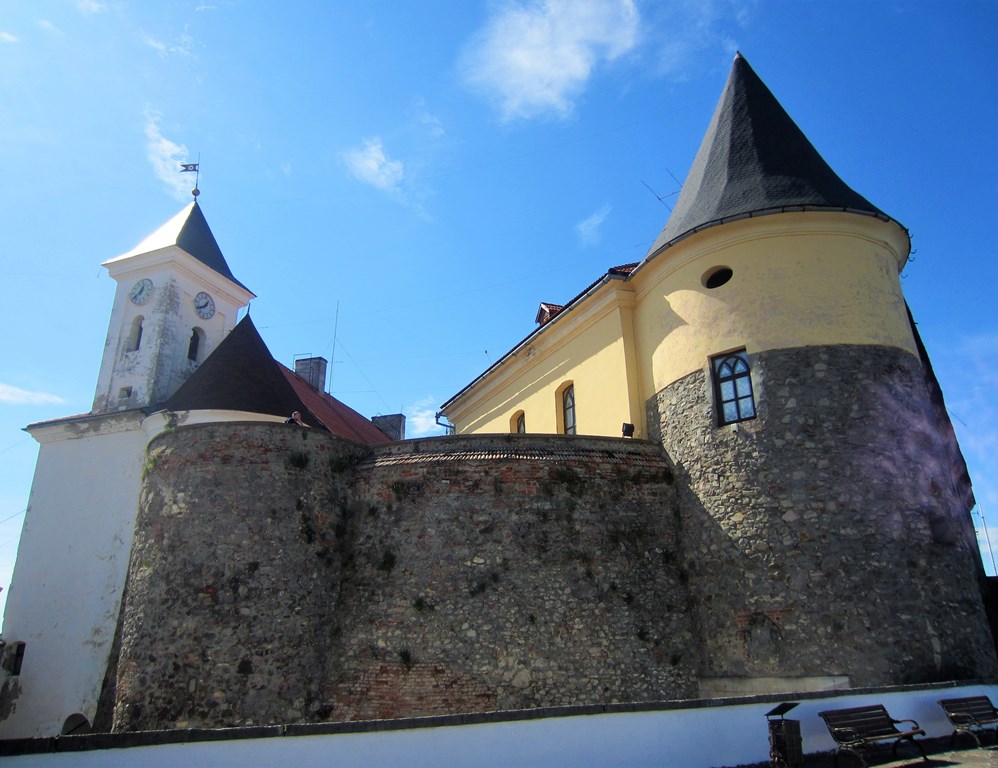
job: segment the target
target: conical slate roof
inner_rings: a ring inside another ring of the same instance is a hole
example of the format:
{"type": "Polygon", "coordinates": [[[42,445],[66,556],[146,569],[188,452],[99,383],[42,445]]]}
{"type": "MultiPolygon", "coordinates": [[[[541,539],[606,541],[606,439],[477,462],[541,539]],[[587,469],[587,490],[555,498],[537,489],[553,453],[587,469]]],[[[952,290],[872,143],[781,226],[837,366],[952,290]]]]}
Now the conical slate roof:
{"type": "Polygon", "coordinates": [[[170,411],[213,410],[229,410],[288,417],[298,410],[306,424],[363,444],[387,443],[390,439],[371,422],[328,394],[314,390],[298,376],[275,360],[248,315],[242,319],[209,357],[167,401],[163,407],[170,411]]]}
{"type": "Polygon", "coordinates": [[[176,215],[129,252],[113,261],[175,245],[189,254],[206,266],[248,291],[248,288],[235,278],[230,269],[199,206],[196,201],[189,204],[176,215]]]}
{"type": "Polygon", "coordinates": [[[295,410],[299,410],[299,401],[291,387],[280,373],[272,356],[251,320],[247,314],[231,331],[208,358],[168,400],[165,406],[168,410],[234,410],[288,416],[295,410]]]}
{"type": "Polygon", "coordinates": [[[843,182],[824,160],[742,56],[737,54],[728,80],[675,207],[665,227],[648,253],[646,259],[696,231],[735,218],[794,210],[845,210],[890,219],[886,215],[843,182]]]}

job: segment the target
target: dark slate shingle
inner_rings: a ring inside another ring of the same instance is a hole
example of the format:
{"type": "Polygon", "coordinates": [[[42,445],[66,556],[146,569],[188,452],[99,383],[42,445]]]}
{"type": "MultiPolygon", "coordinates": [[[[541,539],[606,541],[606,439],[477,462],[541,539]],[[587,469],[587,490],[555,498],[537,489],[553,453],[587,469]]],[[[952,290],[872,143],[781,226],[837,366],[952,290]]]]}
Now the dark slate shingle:
{"type": "Polygon", "coordinates": [[[888,219],[886,215],[843,182],[825,161],[742,56],[737,54],[725,88],[669,220],[647,255],[647,259],[693,232],[735,217],[791,210],[848,210],[888,219]]]}
{"type": "Polygon", "coordinates": [[[363,444],[375,444],[390,441],[372,422],[328,394],[314,390],[302,379],[274,359],[248,314],[235,327],[198,369],[163,405],[168,411],[229,410],[288,417],[297,410],[306,424],[363,444]]]}
{"type": "Polygon", "coordinates": [[[195,202],[186,221],[178,234],[176,245],[219,274],[225,277],[245,289],[250,290],[234,277],[198,204],[195,202]]]}

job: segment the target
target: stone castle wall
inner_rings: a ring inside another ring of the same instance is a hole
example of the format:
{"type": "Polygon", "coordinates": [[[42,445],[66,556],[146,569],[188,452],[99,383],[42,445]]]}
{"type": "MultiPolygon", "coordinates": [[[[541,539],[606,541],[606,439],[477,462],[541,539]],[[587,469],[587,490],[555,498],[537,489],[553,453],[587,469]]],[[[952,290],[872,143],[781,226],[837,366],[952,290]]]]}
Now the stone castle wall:
{"type": "Polygon", "coordinates": [[[919,360],[902,350],[877,347],[835,346],[772,351],[751,356],[758,419],[717,428],[705,372],[690,374],[648,402],[648,423],[675,462],[683,512],[681,537],[703,677],[844,675],[859,686],[995,675],[998,667],[979,592],[980,562],[963,492],[953,482],[952,454],[925,388],[919,360]]]}
{"type": "Polygon", "coordinates": [[[347,483],[321,468],[354,461],[355,446],[298,428],[244,423],[182,427],[153,440],[148,450],[121,622],[121,636],[114,705],[114,731],[324,719],[327,713],[323,685],[332,640],[337,630],[336,605],[342,580],[343,556],[337,537],[347,512],[347,483]]]}
{"type": "Polygon", "coordinates": [[[383,718],[558,705],[683,698],[695,693],[693,637],[688,619],[686,575],[680,566],[675,485],[660,447],[640,441],[549,436],[453,437],[394,444],[369,452],[326,434],[283,425],[240,423],[181,427],[151,442],[124,606],[114,708],[114,730],[383,718]]]}
{"type": "Polygon", "coordinates": [[[544,435],[465,436],[409,441],[367,449],[323,433],[280,424],[236,423],[181,426],[150,443],[120,630],[120,649],[109,687],[115,730],[373,719],[551,706],[687,698],[721,680],[832,677],[860,686],[995,676],[998,667],[978,588],[980,562],[954,455],[916,358],[904,351],[875,347],[839,346],[766,352],[751,357],[758,419],[717,429],[705,372],[691,374],[647,403],[654,442],[544,435]]]}

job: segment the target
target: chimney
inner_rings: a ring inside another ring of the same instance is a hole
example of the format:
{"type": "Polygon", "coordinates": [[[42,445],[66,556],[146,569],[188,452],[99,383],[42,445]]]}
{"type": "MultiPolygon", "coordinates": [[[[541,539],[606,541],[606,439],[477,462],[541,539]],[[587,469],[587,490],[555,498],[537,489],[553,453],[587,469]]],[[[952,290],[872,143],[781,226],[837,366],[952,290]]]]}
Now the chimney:
{"type": "Polygon", "coordinates": [[[371,421],[385,434],[394,441],[405,440],[405,415],[400,413],[398,414],[382,415],[371,417],[371,421]]]}
{"type": "Polygon", "coordinates": [[[295,373],[302,378],[314,389],[320,392],[324,392],[326,378],[327,362],[325,358],[321,357],[307,357],[294,360],[295,369],[295,373]]]}

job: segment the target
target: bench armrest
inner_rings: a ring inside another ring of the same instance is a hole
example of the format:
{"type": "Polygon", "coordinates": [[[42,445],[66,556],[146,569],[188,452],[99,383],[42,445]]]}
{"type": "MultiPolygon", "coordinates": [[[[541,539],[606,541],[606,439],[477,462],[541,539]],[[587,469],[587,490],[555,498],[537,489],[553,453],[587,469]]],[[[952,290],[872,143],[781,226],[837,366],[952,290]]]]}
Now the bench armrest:
{"type": "Polygon", "coordinates": [[[950,722],[955,726],[969,726],[977,724],[977,719],[969,713],[961,712],[954,712],[952,713],[947,713],[950,722]]]}
{"type": "Polygon", "coordinates": [[[913,725],[915,730],[920,730],[920,727],[917,721],[910,719],[904,719],[900,720],[893,720],[893,723],[897,724],[906,723],[910,723],[913,725]]]}
{"type": "Polygon", "coordinates": [[[830,733],[835,741],[841,743],[850,743],[861,742],[862,738],[860,734],[856,729],[849,727],[830,727],[830,733]]]}

